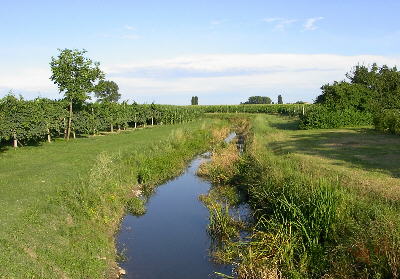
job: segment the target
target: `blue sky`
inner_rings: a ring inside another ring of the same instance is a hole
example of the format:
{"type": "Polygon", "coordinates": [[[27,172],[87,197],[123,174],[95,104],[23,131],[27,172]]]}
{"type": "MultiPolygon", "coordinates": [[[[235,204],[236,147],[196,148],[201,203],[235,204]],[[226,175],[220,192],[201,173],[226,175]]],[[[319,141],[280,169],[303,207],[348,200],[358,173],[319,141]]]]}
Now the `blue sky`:
{"type": "Polygon", "coordinates": [[[49,79],[50,73],[49,64],[51,56],[57,55],[57,48],[86,48],[88,56],[100,62],[108,78],[118,82],[123,99],[149,103],[189,104],[192,95],[199,96],[199,104],[232,104],[241,102],[253,95],[266,95],[274,99],[281,93],[287,103],[301,100],[312,101],[319,93],[321,84],[344,78],[344,73],[357,63],[369,64],[376,62],[381,64],[400,65],[400,23],[398,19],[400,1],[241,1],[38,1],[0,1],[1,16],[0,21],[0,96],[4,96],[10,89],[26,98],[43,97],[57,98],[62,97],[49,79]]]}

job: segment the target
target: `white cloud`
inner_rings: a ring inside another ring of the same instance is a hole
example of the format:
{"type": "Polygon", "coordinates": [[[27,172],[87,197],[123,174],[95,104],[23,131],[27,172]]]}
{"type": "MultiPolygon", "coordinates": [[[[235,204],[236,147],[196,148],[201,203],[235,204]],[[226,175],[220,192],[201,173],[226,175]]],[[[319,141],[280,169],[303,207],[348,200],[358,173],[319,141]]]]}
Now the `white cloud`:
{"type": "Polygon", "coordinates": [[[210,24],[213,25],[219,25],[227,21],[225,20],[214,20],[210,21],[210,24]]]}
{"type": "Polygon", "coordinates": [[[135,30],[136,28],[132,26],[128,25],[126,25],[125,24],[124,29],[129,30],[135,30]]]}
{"type": "Polygon", "coordinates": [[[325,18],[323,17],[316,17],[314,18],[308,18],[303,26],[304,28],[304,30],[312,31],[317,29],[318,28],[315,24],[316,22],[321,20],[325,18]]]}
{"type": "Polygon", "coordinates": [[[273,23],[274,25],[274,30],[277,31],[283,31],[289,26],[297,21],[296,19],[289,19],[278,17],[272,17],[268,18],[264,18],[262,21],[269,23],[273,23]]]}
{"type": "Polygon", "coordinates": [[[124,34],[120,36],[118,36],[122,39],[135,40],[140,38],[141,37],[135,34],[124,34]]]}
{"type": "MultiPolygon", "coordinates": [[[[101,66],[107,74],[107,78],[117,82],[124,99],[128,98],[143,102],[148,102],[181,103],[193,94],[197,94],[205,103],[237,103],[254,94],[264,94],[269,95],[283,93],[286,102],[301,100],[312,101],[320,92],[320,86],[326,83],[345,78],[345,74],[355,65],[362,63],[368,65],[374,62],[391,66],[400,65],[400,57],[366,55],[350,56],[327,54],[270,54],[217,54],[181,56],[169,59],[154,60],[142,62],[132,60],[123,65],[107,64],[101,66]]],[[[12,71],[0,68],[0,85],[2,96],[10,87],[17,93],[30,96],[39,91],[43,97],[60,98],[56,88],[49,79],[50,73],[48,68],[29,69],[25,68],[17,71],[12,71]]]]}
{"type": "Polygon", "coordinates": [[[272,17],[268,18],[264,18],[263,21],[266,22],[271,23],[269,22],[274,22],[284,20],[284,18],[276,17],[272,17]]]}

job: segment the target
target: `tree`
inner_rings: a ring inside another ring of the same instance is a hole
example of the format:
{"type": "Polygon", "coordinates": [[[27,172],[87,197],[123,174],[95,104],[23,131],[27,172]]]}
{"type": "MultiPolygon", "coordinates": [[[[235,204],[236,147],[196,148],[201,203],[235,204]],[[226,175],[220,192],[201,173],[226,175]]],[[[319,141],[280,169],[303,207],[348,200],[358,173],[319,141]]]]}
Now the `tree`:
{"type": "Polygon", "coordinates": [[[198,97],[196,96],[192,96],[191,101],[191,105],[198,105],[198,97]]]}
{"type": "Polygon", "coordinates": [[[65,98],[69,103],[69,109],[68,126],[66,136],[68,141],[70,137],[73,114],[73,104],[80,104],[90,98],[89,94],[95,89],[96,83],[104,78],[104,73],[100,70],[98,62],[94,62],[83,55],[88,51],[84,50],[59,49],[60,53],[56,58],[52,57],[50,63],[52,74],[50,79],[58,86],[60,93],[63,93],[65,98]]]}
{"type": "Polygon", "coordinates": [[[282,95],[278,95],[278,104],[283,104],[283,102],[282,95]]]}
{"type": "Polygon", "coordinates": [[[99,99],[97,101],[102,103],[109,102],[119,102],[117,101],[121,98],[121,94],[117,91],[119,91],[119,88],[117,84],[113,81],[108,81],[100,80],[100,81],[94,90],[95,96],[95,97],[99,99]]]}
{"type": "Polygon", "coordinates": [[[260,96],[253,96],[249,97],[247,102],[243,103],[246,104],[271,104],[271,102],[272,102],[270,98],[265,96],[264,97],[260,96]]]}

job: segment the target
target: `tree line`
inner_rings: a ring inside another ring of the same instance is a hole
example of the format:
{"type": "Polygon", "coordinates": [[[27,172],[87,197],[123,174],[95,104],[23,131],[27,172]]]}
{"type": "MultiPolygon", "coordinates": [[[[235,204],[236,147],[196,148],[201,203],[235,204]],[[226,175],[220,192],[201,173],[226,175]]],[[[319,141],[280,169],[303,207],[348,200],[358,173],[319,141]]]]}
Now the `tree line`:
{"type": "Polygon", "coordinates": [[[84,103],[73,104],[72,108],[74,112],[70,122],[70,100],[66,99],[58,100],[52,100],[44,98],[37,98],[33,100],[24,100],[22,97],[18,98],[10,94],[0,100],[0,142],[11,142],[14,147],[31,142],[50,141],[55,137],[65,137],[69,131],[74,137],[77,135],[95,135],[107,131],[113,132],[117,130],[127,129],[129,127],[136,128],[139,126],[167,124],[175,124],[190,121],[198,117],[202,114],[201,110],[188,106],[157,105],[153,104],[148,105],[130,104],[126,102],[118,103],[114,102],[84,103]]]}
{"type": "Polygon", "coordinates": [[[370,125],[374,124],[376,129],[396,134],[400,134],[400,73],[396,67],[380,66],[373,64],[372,66],[356,65],[346,76],[347,80],[337,81],[321,86],[322,94],[317,97],[315,102],[316,106],[305,115],[301,120],[301,126],[304,128],[331,128],[349,126],[370,125]]]}

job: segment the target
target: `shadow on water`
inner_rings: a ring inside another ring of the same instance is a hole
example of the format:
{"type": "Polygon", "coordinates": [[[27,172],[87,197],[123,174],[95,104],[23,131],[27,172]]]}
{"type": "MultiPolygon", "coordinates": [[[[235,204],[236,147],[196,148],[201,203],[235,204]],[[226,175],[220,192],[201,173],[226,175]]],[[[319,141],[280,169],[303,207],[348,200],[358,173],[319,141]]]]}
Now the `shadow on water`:
{"type": "Polygon", "coordinates": [[[125,278],[161,279],[192,279],[221,278],[213,274],[219,272],[226,274],[232,274],[232,267],[214,263],[209,254],[209,249],[212,244],[207,230],[209,212],[198,199],[199,195],[207,192],[212,184],[203,180],[195,174],[202,161],[207,160],[204,156],[199,156],[191,162],[188,168],[183,174],[159,187],[156,192],[148,201],[146,214],[139,217],[127,215],[123,219],[117,239],[117,250],[123,254],[126,260],[118,264],[128,272],[125,278]]]}

